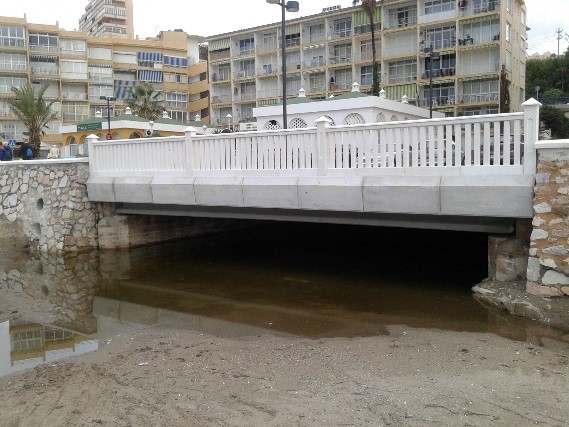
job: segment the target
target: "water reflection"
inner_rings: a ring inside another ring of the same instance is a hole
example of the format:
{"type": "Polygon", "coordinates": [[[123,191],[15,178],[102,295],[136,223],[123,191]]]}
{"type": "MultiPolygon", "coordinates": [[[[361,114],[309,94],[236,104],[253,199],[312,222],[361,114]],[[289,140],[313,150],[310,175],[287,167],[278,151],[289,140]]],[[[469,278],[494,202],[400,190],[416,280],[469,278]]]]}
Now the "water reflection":
{"type": "Polygon", "coordinates": [[[84,354],[98,349],[98,342],[96,338],[83,335],[72,331],[41,324],[27,322],[20,319],[6,320],[0,323],[0,376],[11,374],[21,370],[32,368],[41,364],[51,362],[69,357],[84,354]]]}
{"type": "Polygon", "coordinates": [[[121,252],[96,252],[65,257],[37,256],[18,263],[16,268],[0,272],[0,375],[48,361],[94,350],[119,334],[154,325],[170,328],[185,328],[226,337],[257,335],[266,333],[314,338],[333,337],[377,336],[387,334],[386,325],[406,325],[410,327],[495,333],[509,338],[538,344],[542,337],[557,338],[561,333],[530,321],[485,309],[472,298],[470,288],[485,276],[486,264],[486,235],[461,235],[461,251],[456,250],[456,233],[410,231],[273,224],[217,236],[121,252]]]}

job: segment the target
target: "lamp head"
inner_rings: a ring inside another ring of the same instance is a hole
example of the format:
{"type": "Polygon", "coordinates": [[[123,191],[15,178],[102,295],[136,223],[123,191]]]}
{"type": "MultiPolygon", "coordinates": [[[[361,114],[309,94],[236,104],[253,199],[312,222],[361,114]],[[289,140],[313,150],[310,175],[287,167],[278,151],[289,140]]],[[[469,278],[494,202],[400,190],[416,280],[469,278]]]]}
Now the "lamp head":
{"type": "Polygon", "coordinates": [[[285,7],[286,5],[286,11],[289,12],[298,12],[299,10],[299,2],[297,1],[287,1],[285,7]]]}
{"type": "Polygon", "coordinates": [[[266,0],[267,3],[272,4],[280,4],[280,1],[278,0],[266,0]]]}

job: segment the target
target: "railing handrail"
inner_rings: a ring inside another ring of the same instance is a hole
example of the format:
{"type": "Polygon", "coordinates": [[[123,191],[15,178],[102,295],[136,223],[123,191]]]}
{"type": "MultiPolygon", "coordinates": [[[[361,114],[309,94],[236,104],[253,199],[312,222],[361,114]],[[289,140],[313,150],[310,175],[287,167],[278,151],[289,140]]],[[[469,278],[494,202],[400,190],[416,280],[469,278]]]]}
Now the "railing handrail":
{"type": "Polygon", "coordinates": [[[474,116],[405,120],[386,122],[330,126],[327,119],[321,116],[314,127],[198,135],[199,129],[188,128],[184,136],[178,136],[95,142],[97,137],[89,136],[90,154],[93,160],[92,169],[93,175],[114,176],[139,174],[146,176],[161,173],[183,176],[243,176],[253,174],[282,174],[288,176],[342,174],[412,174],[421,174],[425,167],[438,167],[441,174],[488,174],[491,167],[492,173],[526,175],[534,175],[536,164],[535,144],[537,140],[539,102],[531,100],[524,103],[524,113],[505,113],[474,116]]]}

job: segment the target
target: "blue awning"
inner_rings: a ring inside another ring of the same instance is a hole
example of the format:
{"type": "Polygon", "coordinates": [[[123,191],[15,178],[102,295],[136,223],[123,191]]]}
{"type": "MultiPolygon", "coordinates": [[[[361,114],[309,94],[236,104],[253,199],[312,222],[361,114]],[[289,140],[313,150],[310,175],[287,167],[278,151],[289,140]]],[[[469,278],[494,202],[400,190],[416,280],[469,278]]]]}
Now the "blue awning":
{"type": "Polygon", "coordinates": [[[174,67],[183,68],[187,67],[188,63],[188,62],[187,58],[179,57],[168,56],[164,56],[164,65],[174,67]]]}
{"type": "Polygon", "coordinates": [[[149,52],[138,52],[137,57],[138,61],[141,62],[145,62],[150,63],[148,62],[157,63],[162,63],[163,61],[163,54],[159,53],[149,52]]]}
{"type": "Polygon", "coordinates": [[[161,71],[149,70],[139,70],[138,73],[138,79],[139,81],[150,82],[163,82],[163,72],[161,71]]]}
{"type": "Polygon", "coordinates": [[[135,85],[136,81],[128,80],[114,80],[114,96],[118,99],[128,99],[130,91],[135,85]]]}

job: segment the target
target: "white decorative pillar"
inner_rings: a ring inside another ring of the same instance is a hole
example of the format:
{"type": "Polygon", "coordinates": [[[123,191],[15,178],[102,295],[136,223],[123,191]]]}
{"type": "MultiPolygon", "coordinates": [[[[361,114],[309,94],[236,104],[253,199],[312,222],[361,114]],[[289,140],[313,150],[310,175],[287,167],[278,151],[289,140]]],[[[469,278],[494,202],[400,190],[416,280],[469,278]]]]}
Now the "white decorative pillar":
{"type": "Polygon", "coordinates": [[[95,154],[95,150],[94,143],[98,141],[99,139],[97,135],[92,134],[86,137],[86,142],[88,145],[88,152],[90,153],[89,166],[89,170],[90,174],[94,174],[93,173],[96,169],[96,157],[98,157],[92,154],[95,154]]]}
{"type": "Polygon", "coordinates": [[[533,98],[531,98],[522,104],[524,110],[524,172],[527,174],[534,174],[536,171],[537,163],[536,142],[538,141],[539,133],[539,109],[543,105],[533,98]]]}
{"type": "Polygon", "coordinates": [[[322,116],[316,120],[317,132],[317,173],[319,176],[323,176],[327,174],[328,164],[328,136],[327,131],[333,121],[323,116],[322,116]]]}
{"type": "Polygon", "coordinates": [[[184,130],[185,134],[185,140],[184,149],[185,153],[186,175],[189,176],[194,176],[194,163],[193,154],[194,152],[193,147],[193,143],[192,139],[196,136],[198,132],[195,128],[190,126],[184,130]]]}

